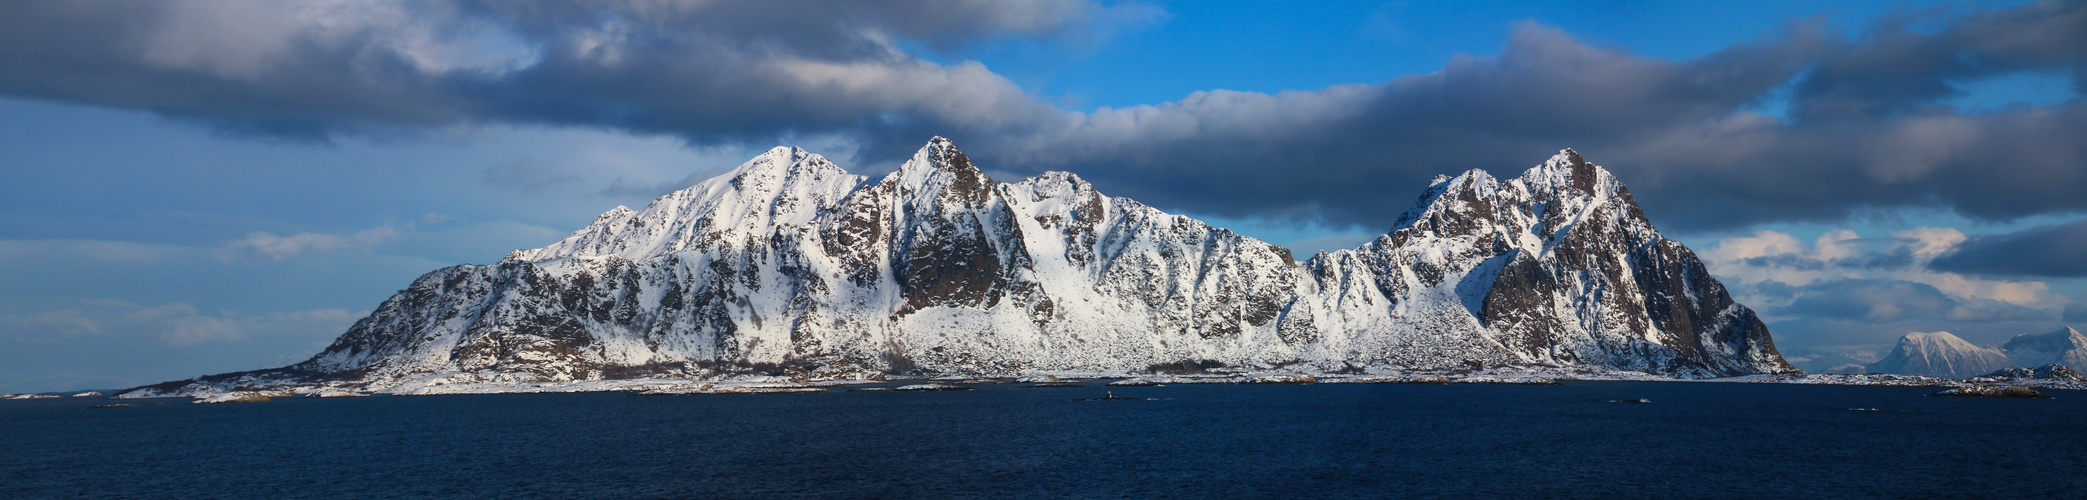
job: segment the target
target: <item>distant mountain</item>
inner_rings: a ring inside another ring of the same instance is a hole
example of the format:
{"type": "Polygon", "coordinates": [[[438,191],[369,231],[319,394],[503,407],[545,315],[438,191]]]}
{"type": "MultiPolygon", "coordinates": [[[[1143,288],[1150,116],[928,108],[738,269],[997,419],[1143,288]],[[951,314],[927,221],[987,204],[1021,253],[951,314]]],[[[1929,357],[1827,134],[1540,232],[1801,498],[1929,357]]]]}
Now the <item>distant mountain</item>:
{"type": "Polygon", "coordinates": [[[2087,381],[2087,376],[2076,370],[2061,364],[2046,364],[2032,369],[2020,367],[1997,370],[1979,378],[2003,381],[2028,380],[2053,380],[2078,382],[2087,381]]]}
{"type": "Polygon", "coordinates": [[[1983,375],[2003,369],[2020,367],[2000,350],[1973,345],[1947,332],[1914,332],[1904,335],[1884,358],[1867,366],[1868,372],[1955,378],[1969,378],[1983,375]]]}
{"type": "Polygon", "coordinates": [[[1660,236],[1618,179],[1567,149],[1511,180],[1476,170],[1437,178],[1388,233],[1358,249],[1319,253],[1300,262],[1282,247],[1100,192],[1073,173],[1051,172],[1010,184],[991,180],[947,139],[934,138],[892,174],[874,178],[850,174],[817,154],[778,147],[725,174],[659,198],[640,211],[618,206],[555,245],[515,252],[495,265],[461,265],[431,272],[386,301],[317,356],[287,368],[204,378],[210,384],[331,384],[381,388],[407,384],[563,382],[641,377],[707,379],[745,374],[787,374],[812,380],[893,374],[986,376],[1057,372],[1124,373],[1181,364],[1322,373],[1515,365],[1580,366],[1690,377],[1790,372],[1761,321],[1730,295],[1686,246],[1660,236]]]}
{"type": "Polygon", "coordinates": [[[2008,357],[2023,366],[2038,366],[2050,364],[2060,364],[2076,369],[2087,369],[2087,336],[2070,327],[2063,327],[2056,331],[2039,334],[2021,334],[2013,338],[2002,346],[2008,357]]]}
{"type": "Polygon", "coordinates": [[[1794,353],[1784,353],[1786,360],[1799,369],[1812,373],[1855,374],[1868,373],[1866,365],[1877,362],[1880,356],[1874,351],[1827,351],[1810,350],[1794,353]]]}

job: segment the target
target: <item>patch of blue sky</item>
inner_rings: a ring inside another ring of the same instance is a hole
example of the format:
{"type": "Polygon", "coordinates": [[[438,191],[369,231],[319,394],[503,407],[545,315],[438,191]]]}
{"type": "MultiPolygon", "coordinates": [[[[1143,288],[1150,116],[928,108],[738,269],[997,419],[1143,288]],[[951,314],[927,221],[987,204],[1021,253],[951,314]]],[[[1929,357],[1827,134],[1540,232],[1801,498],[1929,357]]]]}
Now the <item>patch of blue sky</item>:
{"type": "Polygon", "coordinates": [[[1264,1],[1153,2],[1165,10],[1163,19],[1114,26],[1104,41],[1011,39],[940,54],[917,44],[906,48],[938,61],[977,60],[1028,90],[1073,111],[1105,106],[1118,108],[1176,101],[1193,92],[1216,89],[1271,93],[1286,90],[1314,90],[1341,84],[1386,82],[1401,76],[1434,72],[1458,55],[1497,55],[1515,23],[1531,21],[1562,29],[1594,45],[1621,48],[1635,55],[1684,60],[1712,53],[1742,42],[1776,35],[1793,22],[1821,22],[1840,32],[1856,37],[1882,16],[1893,13],[2002,8],[2022,1],[1964,2],[1866,0],[1828,3],[1788,0],[1749,2],[1633,2],[1567,1],[1452,2],[1341,0],[1290,3],[1273,10],[1264,1]]]}
{"type": "Polygon", "coordinates": [[[2061,73],[2020,72],[2001,75],[1961,84],[1957,87],[1961,94],[1945,102],[1966,114],[1977,114],[1990,113],[2032,106],[2048,106],[2080,98],[2079,86],[2071,75],[2061,73]]]}

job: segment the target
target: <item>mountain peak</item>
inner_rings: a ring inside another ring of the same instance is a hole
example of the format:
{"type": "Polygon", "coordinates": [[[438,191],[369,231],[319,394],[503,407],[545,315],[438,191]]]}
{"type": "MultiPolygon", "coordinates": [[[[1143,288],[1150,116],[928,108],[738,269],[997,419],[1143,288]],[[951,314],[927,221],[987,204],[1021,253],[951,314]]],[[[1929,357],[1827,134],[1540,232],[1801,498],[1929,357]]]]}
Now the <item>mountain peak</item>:
{"type": "Polygon", "coordinates": [[[542,248],[511,252],[506,260],[542,261],[558,258],[616,256],[632,260],[654,258],[719,239],[760,239],[781,227],[800,225],[816,216],[827,200],[838,199],[863,181],[822,156],[797,147],[778,146],[751,159],[728,172],[657,198],[639,211],[620,206],[597,217],[592,223],[558,242],[542,248]]]}
{"type": "Polygon", "coordinates": [[[2017,363],[1999,350],[1976,346],[1946,331],[1932,332],[1910,332],[1904,335],[1886,357],[1868,367],[1870,372],[1960,378],[1976,377],[1999,369],[2019,367],[2017,363]]]}
{"type": "Polygon", "coordinates": [[[923,146],[893,175],[901,185],[918,192],[938,192],[965,206],[974,206],[985,201],[993,181],[977,168],[968,157],[948,139],[936,136],[923,146]]]}
{"type": "MultiPolygon", "coordinates": [[[[1416,225],[1381,236],[1364,248],[1322,253],[1301,264],[1286,249],[1121,198],[1107,198],[1073,174],[1052,171],[1012,185],[993,182],[947,139],[936,137],[895,172],[871,183],[799,148],[774,148],[730,172],[658,198],[637,211],[618,207],[552,246],[517,252],[499,266],[453,266],[429,273],[385,303],[318,355],[290,369],[247,373],[277,383],[343,383],[396,392],[637,377],[700,380],[794,372],[815,380],[861,378],[877,374],[1003,376],[1053,372],[1128,373],[1179,363],[1330,374],[1504,366],[1583,367],[1697,377],[1790,372],[1755,313],[1735,302],[1690,250],[1657,234],[1607,175],[1569,154],[1523,177],[1554,171],[1565,190],[1543,191],[1475,169],[1429,187],[1416,225]],[[1569,189],[1574,175],[1598,180],[1593,195],[1569,189]]],[[[257,386],[240,380],[193,390],[257,386]]]]}
{"type": "Polygon", "coordinates": [[[725,176],[733,179],[737,183],[750,176],[759,176],[772,171],[772,176],[787,178],[815,171],[822,173],[845,173],[845,171],[824,157],[794,146],[777,146],[736,167],[725,176]]]}
{"type": "Polygon", "coordinates": [[[2087,368],[2087,336],[2075,329],[2067,326],[2054,331],[2038,334],[2019,334],[2002,345],[2008,356],[2027,366],[2050,364],[2054,363],[2067,365],[2076,368],[2087,368]]]}
{"type": "Polygon", "coordinates": [[[1606,169],[1589,162],[1578,152],[1570,148],[1565,148],[1556,153],[1542,164],[1525,173],[1521,178],[1530,188],[1565,195],[1564,190],[1569,187],[1587,195],[1602,196],[1611,194],[1622,186],[1606,169]]]}
{"type": "Polygon", "coordinates": [[[919,149],[911,160],[902,165],[901,170],[916,169],[947,171],[955,172],[966,171],[976,172],[978,170],[963,152],[958,149],[951,140],[936,135],[919,149]]]}
{"type": "Polygon", "coordinates": [[[1521,226],[1556,228],[1570,227],[1573,220],[1595,215],[1594,210],[1612,207],[1604,216],[1636,226],[1647,226],[1625,186],[1606,170],[1585,160],[1577,151],[1568,148],[1560,150],[1544,162],[1525,171],[1518,178],[1499,179],[1482,169],[1473,169],[1452,177],[1438,174],[1415,203],[1398,217],[1391,230],[1396,231],[1451,212],[1469,212],[1451,219],[1465,220],[1471,217],[1490,218],[1536,205],[1546,207],[1521,226]],[[1499,214],[1487,214],[1504,210],[1499,214]]]}

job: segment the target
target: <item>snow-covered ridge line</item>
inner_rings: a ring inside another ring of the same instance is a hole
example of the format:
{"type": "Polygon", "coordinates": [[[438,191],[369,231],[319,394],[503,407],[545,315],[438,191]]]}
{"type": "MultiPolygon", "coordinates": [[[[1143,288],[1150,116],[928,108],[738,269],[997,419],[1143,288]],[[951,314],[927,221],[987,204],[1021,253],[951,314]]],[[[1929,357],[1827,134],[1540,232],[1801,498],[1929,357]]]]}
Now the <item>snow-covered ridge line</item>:
{"type": "Polygon", "coordinates": [[[1790,372],[1754,312],[1734,302],[1688,248],[1659,236],[1615,176],[1568,149],[1506,182],[1477,170],[1436,181],[1390,232],[1362,248],[1321,253],[1301,262],[1281,247],[1123,198],[1105,196],[1073,173],[1051,172],[1010,184],[991,180],[947,139],[937,137],[891,174],[875,178],[853,175],[822,157],[796,148],[775,148],[720,176],[658,198],[640,210],[617,207],[549,247],[514,252],[497,264],[436,269],[389,299],[315,358],[289,367],[154,386],[163,392],[187,384],[331,384],[380,389],[435,376],[481,384],[556,384],[636,379],[723,380],[754,375],[841,381],[887,375],[1011,376],[1076,372],[1130,374],[1179,365],[1320,374],[1526,366],[1576,367],[1693,378],[1790,372]]]}
{"type": "Polygon", "coordinates": [[[2000,350],[1977,346],[1946,332],[1914,332],[1904,335],[1884,358],[1867,366],[1869,372],[1931,376],[1963,379],[1988,374],[1997,370],[2021,367],[2000,350]]]}
{"type": "MultiPolygon", "coordinates": [[[[1844,363],[1830,368],[1832,372],[1883,373],[1958,378],[1976,377],[2000,370],[2049,365],[2058,365],[2076,369],[2087,367],[2087,335],[2069,327],[2061,327],[2054,332],[2018,334],[2004,344],[1993,346],[1977,346],[1946,332],[1912,332],[1905,335],[1880,359],[1867,363],[1844,363]]],[[[1856,361],[1854,357],[1843,355],[1847,361],[1856,361]]]]}

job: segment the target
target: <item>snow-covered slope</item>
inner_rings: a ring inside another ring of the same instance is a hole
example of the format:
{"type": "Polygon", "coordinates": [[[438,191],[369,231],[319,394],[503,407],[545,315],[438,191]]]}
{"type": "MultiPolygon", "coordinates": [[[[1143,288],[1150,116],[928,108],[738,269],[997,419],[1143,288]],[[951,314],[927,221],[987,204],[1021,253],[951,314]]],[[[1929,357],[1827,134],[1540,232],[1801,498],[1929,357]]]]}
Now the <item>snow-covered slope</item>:
{"type": "Polygon", "coordinates": [[[1606,171],[1567,149],[1515,179],[1501,181],[1480,170],[1438,178],[1390,232],[1363,248],[1318,255],[1305,264],[1313,278],[1306,298],[1323,311],[1326,341],[1351,358],[1402,365],[1424,365],[1448,360],[1585,365],[1695,377],[1795,370],[1776,353],[1765,327],[1751,310],[1734,302],[1691,250],[1661,236],[1651,225],[1625,187],[1606,171]]]}
{"type": "Polygon", "coordinates": [[[1058,372],[1126,373],[1176,363],[1316,372],[1507,365],[1583,366],[1690,377],[1789,372],[1755,313],[1734,302],[1690,250],[1654,231],[1621,182],[1568,149],[1514,179],[1500,180],[1478,170],[1436,180],[1390,233],[1359,249],[1318,254],[1301,263],[1281,247],[1100,192],[1074,174],[1053,171],[1012,184],[992,181],[946,139],[935,138],[892,174],[876,178],[851,175],[815,153],[778,147],[724,175],[662,197],[638,211],[619,206],[555,245],[514,252],[496,265],[461,265],[428,273],[394,296],[309,362],[234,378],[384,386],[406,381],[549,382],[654,376],[699,379],[742,374],[787,374],[809,378],[844,378],[883,373],[994,375],[1058,372]]]}
{"type": "Polygon", "coordinates": [[[2040,366],[2050,364],[2060,364],[2076,369],[2087,369],[2087,336],[2070,327],[2063,327],[2056,331],[2039,334],[2024,334],[2018,335],[2002,346],[2009,358],[2023,366],[2040,366]]]}
{"type": "Polygon", "coordinates": [[[1954,378],[1967,378],[1980,376],[2002,369],[2020,367],[1999,350],[1976,346],[1947,332],[1914,332],[1904,335],[1884,358],[1868,366],[1869,372],[1954,378]]]}

